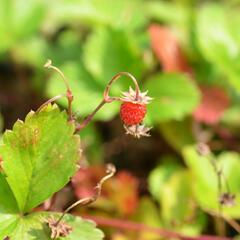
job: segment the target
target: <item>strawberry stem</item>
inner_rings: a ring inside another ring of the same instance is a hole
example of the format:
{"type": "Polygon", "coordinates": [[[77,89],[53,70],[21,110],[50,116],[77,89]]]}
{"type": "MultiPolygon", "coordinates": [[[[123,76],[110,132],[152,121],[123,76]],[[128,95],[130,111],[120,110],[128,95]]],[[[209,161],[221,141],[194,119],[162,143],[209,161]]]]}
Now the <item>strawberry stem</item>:
{"type": "Polygon", "coordinates": [[[107,103],[110,103],[114,101],[121,101],[121,98],[119,97],[110,97],[109,94],[111,88],[113,83],[122,76],[126,76],[128,77],[134,82],[135,86],[136,95],[135,100],[138,101],[139,99],[140,91],[138,83],[134,76],[127,72],[120,72],[114,76],[109,82],[106,87],[103,94],[104,98],[91,114],[86,117],[84,121],[76,126],[76,132],[78,132],[85,128],[92,119],[97,112],[107,103]]]}
{"type": "Polygon", "coordinates": [[[107,103],[108,103],[104,98],[100,103],[95,109],[92,113],[85,118],[82,123],[79,124],[79,122],[76,126],[75,132],[79,132],[80,131],[87,126],[89,122],[90,122],[96,113],[107,103]]]}
{"type": "Polygon", "coordinates": [[[52,69],[58,73],[62,78],[66,86],[67,91],[66,92],[66,96],[68,100],[68,112],[69,120],[73,120],[72,107],[73,96],[72,92],[70,88],[70,86],[65,76],[62,71],[58,68],[52,65],[52,61],[50,60],[48,60],[44,66],[45,68],[52,69]]]}
{"type": "MultiPolygon", "coordinates": [[[[82,123],[76,123],[76,127],[75,132],[78,132],[85,128],[95,115],[106,103],[110,103],[114,101],[119,101],[123,100],[119,97],[110,97],[109,94],[112,84],[122,76],[126,76],[130,78],[133,82],[135,86],[135,93],[136,91],[135,101],[139,100],[140,91],[138,83],[135,77],[131,74],[127,72],[120,72],[114,76],[109,82],[106,87],[103,94],[103,99],[99,104],[94,110],[94,111],[85,118],[82,123]]],[[[58,68],[52,65],[52,61],[48,60],[44,66],[45,68],[52,69],[58,73],[62,78],[66,86],[66,94],[57,95],[57,96],[50,99],[48,101],[41,105],[37,112],[43,108],[44,106],[57,100],[62,97],[66,96],[68,100],[68,113],[69,119],[70,121],[74,120],[72,109],[73,95],[68,82],[65,76],[62,71],[58,68]]]]}
{"type": "Polygon", "coordinates": [[[138,83],[135,77],[131,74],[127,72],[120,72],[114,76],[107,85],[105,90],[104,93],[104,98],[108,101],[115,100],[115,98],[113,97],[109,97],[109,95],[110,89],[113,83],[122,76],[126,76],[130,78],[133,82],[135,86],[136,96],[135,100],[138,101],[139,99],[139,95],[140,91],[138,83]]]}
{"type": "Polygon", "coordinates": [[[43,108],[47,105],[51,103],[56,101],[57,100],[63,98],[61,97],[66,97],[66,94],[60,94],[50,99],[45,102],[37,109],[36,113],[37,113],[43,108]]]}

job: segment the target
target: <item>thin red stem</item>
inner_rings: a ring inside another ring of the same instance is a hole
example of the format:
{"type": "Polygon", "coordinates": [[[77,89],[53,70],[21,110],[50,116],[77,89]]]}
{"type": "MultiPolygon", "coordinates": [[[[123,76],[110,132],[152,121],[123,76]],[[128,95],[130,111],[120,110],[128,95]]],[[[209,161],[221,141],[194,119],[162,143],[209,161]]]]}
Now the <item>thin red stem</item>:
{"type": "Polygon", "coordinates": [[[87,116],[82,123],[76,125],[76,127],[75,131],[78,132],[80,131],[87,126],[90,121],[91,121],[94,116],[107,102],[105,100],[104,98],[91,114],[87,116]]]}
{"type": "Polygon", "coordinates": [[[109,95],[110,89],[113,83],[122,76],[124,76],[124,75],[130,78],[133,82],[135,86],[136,96],[136,102],[139,98],[140,91],[139,86],[137,81],[133,75],[127,72],[120,72],[114,76],[110,81],[107,86],[104,92],[104,98],[107,102],[109,100],[116,99],[114,98],[109,97],[109,95]]]}
{"type": "Polygon", "coordinates": [[[159,234],[159,236],[164,237],[168,239],[173,238],[178,238],[182,240],[230,240],[230,238],[225,237],[221,237],[204,235],[196,237],[190,237],[180,234],[176,232],[164,229],[153,227],[147,225],[134,222],[125,220],[108,218],[96,216],[94,216],[85,215],[82,217],[95,221],[98,225],[111,227],[119,229],[124,229],[134,231],[146,231],[154,233],[159,234]]]}
{"type": "Polygon", "coordinates": [[[135,85],[136,97],[136,101],[139,99],[140,91],[138,83],[134,76],[127,72],[120,72],[114,76],[109,82],[104,90],[103,99],[100,103],[91,114],[86,117],[82,123],[76,125],[76,132],[78,132],[85,128],[95,115],[106,103],[110,103],[114,101],[121,101],[121,98],[119,97],[110,97],[109,94],[112,84],[118,79],[122,76],[124,75],[128,77],[133,81],[135,85]]]}
{"type": "MultiPolygon", "coordinates": [[[[112,84],[118,79],[122,76],[126,76],[130,78],[133,82],[135,84],[135,88],[136,94],[135,100],[138,101],[140,93],[140,91],[138,83],[134,76],[127,72],[120,72],[114,76],[109,82],[106,87],[103,95],[104,95],[103,99],[100,103],[91,114],[86,117],[82,123],[77,123],[76,126],[76,132],[78,132],[84,128],[85,128],[95,115],[106,103],[110,103],[114,101],[119,101],[122,99],[119,97],[110,97],[109,94],[112,84]]],[[[52,64],[51,60],[48,60],[44,67],[55,70],[58,74],[59,73],[62,78],[63,79],[67,89],[65,97],[66,96],[68,100],[68,112],[69,120],[73,120],[72,107],[73,95],[67,80],[65,76],[61,70],[54,66],[52,64]]],[[[60,95],[57,96],[49,100],[40,107],[41,110],[41,108],[49,103],[58,99],[60,95]]]]}

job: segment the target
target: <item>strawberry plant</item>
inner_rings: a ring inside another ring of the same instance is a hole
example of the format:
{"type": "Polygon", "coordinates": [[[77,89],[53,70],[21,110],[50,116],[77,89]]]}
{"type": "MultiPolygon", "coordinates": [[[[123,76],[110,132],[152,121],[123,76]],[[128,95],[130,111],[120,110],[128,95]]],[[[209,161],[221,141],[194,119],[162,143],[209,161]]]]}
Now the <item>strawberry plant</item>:
{"type": "MultiPolygon", "coordinates": [[[[24,121],[18,120],[14,125],[12,130],[8,130],[4,133],[0,149],[1,168],[0,175],[0,239],[59,239],[63,237],[66,239],[92,239],[97,240],[103,239],[103,233],[95,227],[93,222],[77,217],[68,214],[69,211],[78,205],[87,205],[97,200],[101,192],[102,184],[115,173],[115,168],[111,165],[107,165],[107,175],[103,177],[94,189],[94,194],[90,197],[81,199],[65,210],[64,213],[42,212],[34,211],[34,209],[66,185],[79,167],[81,167],[81,149],[79,132],[88,124],[103,105],[116,101],[123,102],[122,105],[127,104],[127,108],[131,104],[140,105],[145,104],[144,99],[150,100],[151,98],[146,96],[146,93],[141,93],[136,79],[130,73],[122,72],[114,76],[105,89],[103,99],[93,112],[84,119],[82,123],[78,123],[72,110],[72,104],[74,97],[67,80],[64,75],[59,69],[52,65],[50,59],[45,65],[46,68],[52,69],[59,73],[63,79],[67,89],[66,94],[58,95],[49,100],[40,106],[36,112],[32,111],[28,113],[24,121]],[[134,81],[136,89],[131,89],[131,99],[125,92],[122,97],[113,97],[109,95],[110,88],[114,82],[123,75],[127,76],[134,81]],[[66,97],[68,101],[68,107],[67,111],[62,111],[57,104],[52,103],[61,97],[66,97]]],[[[137,113],[135,108],[126,109],[121,108],[121,115],[125,114],[124,123],[127,125],[125,129],[132,128],[126,131],[136,137],[144,136],[149,136],[148,129],[143,127],[142,121],[146,112],[146,106],[144,105],[144,115],[140,112],[142,109],[137,108],[137,113]],[[142,115],[137,120],[135,115],[142,115]]]]}
{"type": "Polygon", "coordinates": [[[0,200],[0,238],[55,238],[103,238],[101,231],[84,218],[94,220],[109,240],[120,240],[139,239],[143,240],[170,239],[223,239],[219,235],[238,238],[240,233],[239,184],[240,84],[240,33],[239,0],[194,0],[50,0],[28,0],[0,0],[0,167],[1,171],[0,200]],[[99,187],[114,169],[105,164],[112,162],[118,169],[118,173],[105,182],[101,192],[99,187]],[[43,68],[46,58],[51,58],[58,69],[48,62],[49,71],[43,68]],[[150,125],[152,138],[133,139],[149,135],[150,125]],[[26,230],[27,236],[20,236],[26,230]],[[63,77],[63,82],[59,78],[59,74],[63,77]],[[151,98],[146,95],[146,90],[151,98]]]}

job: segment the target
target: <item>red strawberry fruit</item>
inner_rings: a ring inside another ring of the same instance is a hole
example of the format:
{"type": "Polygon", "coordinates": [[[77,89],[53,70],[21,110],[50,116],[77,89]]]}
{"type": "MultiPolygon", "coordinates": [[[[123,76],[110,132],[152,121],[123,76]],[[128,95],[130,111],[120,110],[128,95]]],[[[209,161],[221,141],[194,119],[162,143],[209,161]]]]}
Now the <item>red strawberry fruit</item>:
{"type": "Polygon", "coordinates": [[[150,136],[150,134],[148,133],[151,128],[145,127],[145,126],[142,122],[145,116],[147,111],[146,106],[152,99],[151,97],[147,96],[147,92],[141,92],[139,91],[137,96],[137,92],[130,87],[128,92],[122,92],[122,96],[121,99],[123,103],[121,104],[120,111],[120,116],[124,124],[124,127],[126,131],[126,134],[129,134],[137,138],[139,138],[143,136],[150,136]]]}
{"type": "Polygon", "coordinates": [[[146,110],[146,105],[144,104],[129,102],[123,102],[120,109],[120,116],[124,124],[129,126],[132,125],[136,125],[140,123],[141,123],[145,116],[147,109],[146,110]]]}

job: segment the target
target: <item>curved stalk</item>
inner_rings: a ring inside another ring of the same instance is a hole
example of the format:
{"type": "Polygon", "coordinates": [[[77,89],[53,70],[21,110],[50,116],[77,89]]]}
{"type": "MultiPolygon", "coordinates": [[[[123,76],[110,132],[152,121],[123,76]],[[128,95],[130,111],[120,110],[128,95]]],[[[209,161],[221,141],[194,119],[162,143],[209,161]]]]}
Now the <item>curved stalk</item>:
{"type": "Polygon", "coordinates": [[[109,82],[106,87],[104,93],[104,98],[107,102],[108,101],[116,98],[112,97],[109,97],[109,95],[110,89],[113,83],[122,76],[126,76],[130,78],[133,82],[135,86],[136,96],[135,100],[137,101],[139,98],[140,91],[138,83],[135,77],[131,74],[127,72],[120,72],[114,76],[109,82]]]}
{"type": "Polygon", "coordinates": [[[47,105],[53,102],[54,102],[59,99],[63,97],[66,97],[66,94],[60,94],[48,100],[41,105],[36,111],[37,114],[42,108],[43,108],[47,105]]]}
{"type": "Polygon", "coordinates": [[[58,68],[52,65],[52,61],[50,60],[48,60],[44,66],[45,68],[52,69],[58,73],[62,78],[65,84],[67,90],[66,92],[66,96],[68,100],[68,112],[69,120],[72,120],[73,119],[72,108],[73,95],[71,90],[70,87],[70,86],[65,76],[62,71],[58,68]]]}
{"type": "Polygon", "coordinates": [[[121,98],[119,97],[110,97],[109,94],[111,88],[113,83],[117,80],[122,76],[126,76],[130,78],[133,82],[135,86],[136,95],[135,100],[138,101],[140,93],[140,91],[138,83],[135,77],[131,74],[127,72],[120,72],[114,76],[109,82],[106,87],[103,94],[103,99],[100,103],[91,114],[86,117],[82,123],[76,125],[76,132],[78,132],[85,128],[95,115],[106,103],[110,103],[114,101],[121,101],[121,98]]]}
{"type": "Polygon", "coordinates": [[[106,167],[106,171],[107,175],[103,177],[100,181],[96,186],[95,188],[94,188],[96,192],[95,193],[92,197],[89,197],[81,199],[74,203],[65,210],[56,222],[55,225],[57,227],[66,214],[75,207],[79,205],[84,206],[88,205],[96,201],[100,195],[101,193],[103,183],[110,178],[116,173],[116,169],[114,165],[110,164],[109,163],[106,167]]]}

